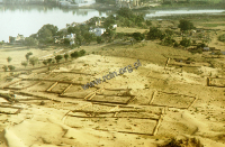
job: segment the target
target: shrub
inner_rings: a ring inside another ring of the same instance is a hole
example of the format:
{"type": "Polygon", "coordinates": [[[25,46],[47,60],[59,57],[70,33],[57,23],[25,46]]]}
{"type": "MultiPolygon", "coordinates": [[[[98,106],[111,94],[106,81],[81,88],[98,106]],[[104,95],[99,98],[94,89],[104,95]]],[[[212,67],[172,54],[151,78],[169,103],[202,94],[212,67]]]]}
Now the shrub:
{"type": "Polygon", "coordinates": [[[9,71],[8,70],[8,67],[5,65],[2,67],[5,72],[9,71]]]}
{"type": "Polygon", "coordinates": [[[37,45],[37,42],[34,38],[30,37],[26,37],[24,43],[24,44],[28,46],[32,46],[37,45]]]}
{"type": "Polygon", "coordinates": [[[225,42],[225,34],[221,35],[218,37],[218,39],[219,41],[224,42],[225,42]]]}
{"type": "Polygon", "coordinates": [[[194,40],[193,39],[192,44],[196,44],[196,40],[194,40]]]}
{"type": "Polygon", "coordinates": [[[179,47],[179,44],[175,41],[174,45],[172,46],[175,47],[179,47]]]}
{"type": "Polygon", "coordinates": [[[147,35],[147,39],[154,39],[161,38],[162,34],[162,31],[160,29],[153,27],[151,27],[149,33],[147,35]]]}
{"type": "Polygon", "coordinates": [[[102,37],[99,37],[99,35],[96,39],[98,44],[102,43],[102,37]]]}
{"type": "Polygon", "coordinates": [[[116,37],[119,38],[123,38],[125,35],[125,33],[117,33],[116,37]]]}
{"type": "Polygon", "coordinates": [[[64,57],[66,61],[68,60],[69,56],[69,54],[64,54],[64,57]]]}
{"type": "Polygon", "coordinates": [[[50,58],[48,60],[47,58],[47,63],[50,64],[54,61],[52,60],[54,59],[50,58]]]}
{"type": "Polygon", "coordinates": [[[206,47],[206,44],[205,43],[201,43],[197,45],[198,50],[200,48],[206,47]]]}
{"type": "Polygon", "coordinates": [[[28,62],[30,56],[34,54],[32,52],[28,52],[25,56],[28,62]]]}
{"type": "Polygon", "coordinates": [[[80,56],[79,54],[80,53],[76,51],[71,54],[71,58],[76,58],[80,56]]]}
{"type": "Polygon", "coordinates": [[[189,51],[193,54],[199,53],[200,55],[202,53],[202,49],[194,49],[189,51]]]}
{"type": "Polygon", "coordinates": [[[12,59],[11,57],[8,57],[7,60],[8,63],[10,63],[12,59]]]}
{"type": "Polygon", "coordinates": [[[145,38],[144,35],[139,32],[136,32],[132,34],[132,36],[135,40],[140,41],[144,39],[145,38]]]}
{"type": "Polygon", "coordinates": [[[37,57],[33,57],[29,59],[30,65],[31,63],[34,67],[38,62],[38,58],[37,57]]]}
{"type": "Polygon", "coordinates": [[[216,52],[213,54],[218,55],[224,55],[220,52],[216,52]]]}
{"type": "Polygon", "coordinates": [[[191,40],[186,38],[182,38],[181,43],[180,41],[180,45],[185,46],[183,47],[187,47],[191,45],[191,40]]]}
{"type": "Polygon", "coordinates": [[[48,62],[45,60],[42,62],[44,65],[47,65],[48,62]]]}
{"type": "Polygon", "coordinates": [[[82,49],[79,53],[80,56],[84,56],[86,52],[86,51],[82,49]]]}
{"type": "Polygon", "coordinates": [[[146,20],[145,22],[147,26],[151,26],[152,25],[152,21],[150,20],[146,20]]]}
{"type": "Polygon", "coordinates": [[[175,41],[175,40],[170,37],[166,37],[163,41],[162,44],[168,46],[172,45],[175,41]]]}
{"type": "Polygon", "coordinates": [[[193,23],[188,20],[180,20],[180,24],[177,26],[181,29],[179,30],[189,30],[195,28],[193,24],[193,23]]]}
{"type": "Polygon", "coordinates": [[[64,44],[66,45],[70,45],[70,40],[68,38],[64,38],[64,44]]]}
{"type": "Polygon", "coordinates": [[[172,36],[174,32],[172,30],[168,29],[167,30],[166,28],[165,33],[167,36],[172,36]]]}
{"type": "Polygon", "coordinates": [[[23,65],[26,69],[26,66],[29,64],[25,61],[24,61],[20,64],[23,65]]]}
{"type": "Polygon", "coordinates": [[[55,59],[58,64],[62,58],[63,60],[63,56],[62,55],[58,55],[54,57],[56,58],[55,59]]]}
{"type": "Polygon", "coordinates": [[[8,66],[8,67],[10,71],[13,71],[17,68],[15,66],[11,65],[8,66]]]}

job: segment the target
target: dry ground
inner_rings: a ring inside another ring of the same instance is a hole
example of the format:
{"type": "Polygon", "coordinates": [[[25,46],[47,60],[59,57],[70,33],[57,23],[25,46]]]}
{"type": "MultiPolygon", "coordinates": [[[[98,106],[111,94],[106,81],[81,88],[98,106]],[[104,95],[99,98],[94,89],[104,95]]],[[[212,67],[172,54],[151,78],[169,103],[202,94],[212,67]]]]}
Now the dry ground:
{"type": "MultiPolygon", "coordinates": [[[[59,65],[49,71],[42,72],[33,70],[31,74],[20,74],[11,81],[6,81],[5,76],[10,77],[10,73],[1,73],[2,77],[1,83],[0,126],[1,131],[0,140],[0,147],[36,147],[40,146],[45,147],[54,147],[58,146],[69,147],[73,146],[82,147],[108,146],[117,147],[131,146],[136,147],[203,147],[225,147],[225,121],[224,117],[225,109],[225,98],[224,68],[225,58],[208,59],[199,54],[193,55],[185,50],[179,49],[175,49],[171,47],[161,46],[158,41],[146,41],[132,45],[109,44],[88,46],[82,46],[81,49],[85,49],[89,55],[74,60],[70,63],[63,65],[59,65]],[[128,65],[133,65],[138,59],[141,61],[142,66],[130,73],[126,73],[109,80],[87,90],[83,90],[81,85],[114,71],[119,72],[119,69],[128,65]],[[168,58],[171,58],[170,63],[176,63],[174,58],[187,58],[189,57],[195,59],[195,65],[205,63],[209,60],[215,63],[215,67],[207,66],[181,66],[166,65],[168,58]],[[8,91],[15,94],[15,99],[12,95],[8,97],[8,91]],[[210,78],[209,85],[207,85],[207,78],[210,78]]],[[[36,55],[42,55],[42,51],[36,55]]],[[[24,58],[23,54],[20,58],[24,58]]]]}

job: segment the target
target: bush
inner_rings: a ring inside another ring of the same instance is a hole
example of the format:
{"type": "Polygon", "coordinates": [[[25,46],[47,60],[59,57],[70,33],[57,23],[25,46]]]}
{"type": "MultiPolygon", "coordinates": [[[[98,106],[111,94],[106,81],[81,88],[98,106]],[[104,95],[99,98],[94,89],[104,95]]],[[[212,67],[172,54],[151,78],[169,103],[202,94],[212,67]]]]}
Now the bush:
{"type": "Polygon", "coordinates": [[[71,58],[76,58],[80,56],[79,54],[80,53],[76,51],[71,54],[71,58]]]}
{"type": "Polygon", "coordinates": [[[125,35],[125,33],[117,33],[116,37],[119,38],[123,38],[125,35]]]}
{"type": "Polygon", "coordinates": [[[30,65],[31,63],[34,67],[38,62],[38,58],[37,57],[33,57],[29,59],[30,65]]]}
{"type": "Polygon", "coordinates": [[[167,36],[172,36],[174,33],[172,30],[168,29],[167,30],[166,28],[165,33],[167,36]]]}
{"type": "Polygon", "coordinates": [[[132,34],[132,36],[136,41],[140,41],[144,39],[146,37],[144,35],[138,32],[136,32],[132,34]]]}
{"type": "Polygon", "coordinates": [[[42,63],[45,65],[49,64],[48,63],[45,59],[42,63]]]}
{"type": "Polygon", "coordinates": [[[25,61],[24,61],[20,64],[23,65],[26,69],[26,66],[29,64],[25,61]]]}
{"type": "Polygon", "coordinates": [[[151,39],[149,40],[154,39],[161,38],[162,36],[162,31],[160,29],[153,27],[151,27],[149,33],[147,35],[147,39],[151,39]]]}
{"type": "Polygon", "coordinates": [[[145,22],[147,26],[151,26],[152,25],[152,21],[150,20],[146,20],[145,22]]]}
{"type": "Polygon", "coordinates": [[[193,39],[192,44],[196,44],[197,43],[195,39],[194,41],[193,39]]]}
{"type": "Polygon", "coordinates": [[[54,59],[50,58],[48,60],[47,58],[47,63],[50,64],[54,61],[52,60],[54,59]]]}
{"type": "Polygon", "coordinates": [[[64,45],[70,45],[70,40],[68,38],[64,38],[64,45]]]}
{"type": "Polygon", "coordinates": [[[225,42],[225,34],[221,35],[218,37],[218,39],[219,41],[224,42],[225,42]]]}
{"type": "Polygon", "coordinates": [[[62,58],[63,60],[63,56],[62,55],[59,55],[55,56],[55,60],[56,60],[58,64],[62,58]]]}
{"type": "Polygon", "coordinates": [[[193,23],[188,20],[180,20],[180,24],[177,26],[181,29],[179,30],[187,30],[194,29],[195,28],[193,24],[193,23]]]}
{"type": "Polygon", "coordinates": [[[84,56],[86,52],[86,51],[82,49],[79,53],[80,56],[84,56]]]}
{"type": "Polygon", "coordinates": [[[167,46],[174,45],[172,44],[176,41],[170,37],[166,37],[163,41],[162,44],[167,46]]]}
{"type": "Polygon", "coordinates": [[[8,66],[8,67],[10,71],[13,71],[17,68],[15,66],[11,65],[8,66]]]}
{"type": "Polygon", "coordinates": [[[193,54],[199,53],[200,55],[202,53],[202,49],[194,49],[189,51],[193,54]]]}
{"type": "Polygon", "coordinates": [[[197,45],[198,50],[200,48],[202,48],[208,46],[204,43],[201,43],[197,45]]]}
{"type": "Polygon", "coordinates": [[[5,65],[2,67],[5,72],[9,71],[8,70],[8,67],[5,65]]]}
{"type": "Polygon", "coordinates": [[[99,35],[96,39],[98,44],[102,43],[102,37],[99,37],[99,35]]]}
{"type": "Polygon", "coordinates": [[[172,46],[175,47],[179,47],[179,44],[175,41],[174,45],[172,46]]]}
{"type": "Polygon", "coordinates": [[[64,57],[66,61],[68,60],[69,56],[69,54],[64,54],[64,57]]]}
{"type": "Polygon", "coordinates": [[[33,38],[32,37],[28,37],[26,38],[25,39],[24,44],[28,46],[32,46],[37,45],[37,41],[33,38]]]}
{"type": "Polygon", "coordinates": [[[214,55],[224,55],[220,52],[215,52],[214,55]]]}
{"type": "Polygon", "coordinates": [[[183,47],[187,47],[191,45],[191,40],[186,38],[182,38],[181,43],[180,41],[180,45],[185,46],[183,47]]]}

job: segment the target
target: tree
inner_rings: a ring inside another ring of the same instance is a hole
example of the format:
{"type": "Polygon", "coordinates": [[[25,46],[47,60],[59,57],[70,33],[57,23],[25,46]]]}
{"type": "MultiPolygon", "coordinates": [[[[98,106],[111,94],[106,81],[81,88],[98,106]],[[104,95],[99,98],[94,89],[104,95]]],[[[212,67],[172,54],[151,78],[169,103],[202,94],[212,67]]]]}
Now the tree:
{"type": "Polygon", "coordinates": [[[166,35],[169,36],[173,36],[173,31],[169,29],[166,29],[165,32],[166,35]]]}
{"type": "Polygon", "coordinates": [[[183,47],[187,47],[191,45],[191,40],[186,38],[182,38],[181,43],[180,41],[180,45],[185,46],[183,47]]]}
{"type": "Polygon", "coordinates": [[[102,37],[98,36],[96,39],[98,44],[102,43],[102,37]]]}
{"type": "Polygon", "coordinates": [[[32,52],[28,52],[25,56],[27,60],[28,61],[29,61],[29,57],[34,54],[32,52]]]}
{"type": "Polygon", "coordinates": [[[86,51],[82,49],[79,53],[80,56],[84,56],[86,52],[86,51]]]}
{"type": "Polygon", "coordinates": [[[2,67],[5,72],[9,71],[8,70],[8,67],[5,65],[2,67]]]}
{"type": "Polygon", "coordinates": [[[116,20],[113,18],[108,17],[104,22],[104,27],[107,28],[116,23],[116,20]]]}
{"type": "Polygon", "coordinates": [[[56,35],[56,34],[58,30],[57,26],[51,25],[52,24],[49,24],[45,25],[40,29],[39,30],[37,34],[38,34],[38,38],[44,38],[51,37],[55,35],[56,35]]]}
{"type": "Polygon", "coordinates": [[[64,57],[66,61],[68,60],[69,56],[68,54],[64,54],[64,57]]]}
{"type": "Polygon", "coordinates": [[[77,43],[80,47],[82,45],[83,37],[79,34],[77,34],[75,39],[76,45],[77,43]]]}
{"type": "Polygon", "coordinates": [[[52,60],[54,59],[50,58],[48,60],[47,58],[47,63],[50,64],[54,61],[52,60]]]}
{"type": "Polygon", "coordinates": [[[225,34],[223,34],[219,36],[218,39],[220,41],[225,43],[225,34]]]}
{"type": "Polygon", "coordinates": [[[71,58],[76,58],[80,56],[79,54],[80,53],[76,51],[71,54],[71,58]]]}
{"type": "Polygon", "coordinates": [[[45,59],[42,63],[45,65],[49,64],[48,63],[45,59]]]}
{"type": "Polygon", "coordinates": [[[23,65],[26,69],[27,64],[28,65],[26,61],[24,61],[20,64],[23,65]]]}
{"type": "Polygon", "coordinates": [[[175,46],[178,44],[175,44],[177,42],[170,36],[169,36],[165,38],[164,38],[162,42],[163,45],[169,46],[174,44],[176,45],[175,46]]]}
{"type": "Polygon", "coordinates": [[[144,35],[139,32],[136,32],[132,34],[133,38],[137,41],[140,41],[144,39],[145,38],[144,35]]]}
{"type": "Polygon", "coordinates": [[[36,57],[31,57],[29,60],[30,64],[32,64],[34,67],[38,62],[38,58],[36,57]]]}
{"type": "Polygon", "coordinates": [[[152,21],[150,20],[146,20],[145,22],[147,26],[151,26],[152,25],[152,21]]]}
{"type": "Polygon", "coordinates": [[[184,31],[188,30],[193,29],[195,28],[193,24],[193,23],[188,20],[180,20],[180,24],[177,26],[180,28],[181,32],[184,31]]]}
{"type": "Polygon", "coordinates": [[[25,38],[24,44],[28,46],[32,46],[37,45],[37,43],[35,39],[31,37],[26,37],[28,38],[25,38]]]}
{"type": "Polygon", "coordinates": [[[93,34],[92,33],[86,32],[83,37],[84,37],[85,40],[89,45],[90,43],[93,39],[93,34]]]}
{"type": "Polygon", "coordinates": [[[56,60],[58,64],[62,58],[63,60],[63,56],[62,55],[59,55],[55,56],[55,60],[56,60]]]}
{"type": "Polygon", "coordinates": [[[70,40],[68,38],[64,38],[64,44],[66,45],[70,45],[70,40]]]}
{"type": "Polygon", "coordinates": [[[117,14],[123,17],[128,18],[132,18],[133,16],[133,19],[135,15],[134,14],[132,10],[128,8],[120,8],[117,12],[117,14]]]}
{"type": "Polygon", "coordinates": [[[8,67],[10,71],[14,71],[16,67],[12,65],[9,65],[8,67]]]}
{"type": "Polygon", "coordinates": [[[155,39],[163,37],[162,36],[162,31],[160,29],[153,27],[151,27],[149,33],[147,35],[147,39],[155,39]]]}
{"type": "Polygon", "coordinates": [[[116,36],[116,31],[111,29],[106,29],[106,31],[103,35],[109,38],[109,40],[110,40],[116,36]]]}
{"type": "Polygon", "coordinates": [[[8,63],[10,63],[12,59],[11,57],[8,57],[7,60],[8,63]]]}
{"type": "Polygon", "coordinates": [[[42,43],[53,43],[53,38],[51,37],[55,36],[58,30],[59,29],[55,26],[50,24],[46,24],[48,25],[44,25],[41,29],[40,28],[37,34],[38,36],[38,40],[42,43]]]}
{"type": "Polygon", "coordinates": [[[141,15],[137,15],[139,16],[136,16],[135,20],[135,24],[139,26],[140,26],[140,23],[141,25],[143,21],[144,23],[144,17],[141,15]]]}
{"type": "Polygon", "coordinates": [[[79,31],[79,27],[77,26],[73,27],[68,27],[67,31],[69,32],[67,33],[76,33],[76,35],[79,31]]]}

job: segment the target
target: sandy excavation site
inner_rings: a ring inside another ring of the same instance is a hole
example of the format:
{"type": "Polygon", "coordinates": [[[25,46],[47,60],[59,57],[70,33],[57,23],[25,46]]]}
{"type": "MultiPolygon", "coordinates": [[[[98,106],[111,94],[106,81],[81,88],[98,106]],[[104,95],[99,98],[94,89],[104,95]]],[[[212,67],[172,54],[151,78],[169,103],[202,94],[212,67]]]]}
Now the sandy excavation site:
{"type": "MultiPolygon", "coordinates": [[[[176,52],[170,52],[161,62],[166,64],[155,64],[141,57],[143,48],[139,47],[139,52],[134,53],[134,57],[122,57],[124,52],[121,48],[121,57],[117,57],[112,54],[106,56],[106,52],[102,51],[102,55],[92,54],[88,54],[84,56],[63,64],[55,64],[51,70],[33,70],[29,72],[21,72],[10,81],[3,80],[0,84],[0,126],[1,130],[0,147],[55,147],[59,146],[66,147],[150,147],[225,147],[225,83],[224,68],[216,67],[213,68],[206,64],[195,64],[187,65],[183,63],[183,69],[174,60],[176,52]],[[108,80],[85,90],[81,86],[114,71],[119,72],[119,69],[128,65],[132,65],[139,59],[142,65],[131,72],[127,72],[112,79],[108,80]],[[190,66],[190,68],[198,72],[188,72],[184,66],[190,66]]],[[[220,59],[215,61],[219,65],[224,65],[225,59],[222,54],[220,59]]],[[[159,47],[157,55],[151,54],[157,58],[161,58],[159,47]]],[[[2,74],[2,77],[10,75],[10,72],[2,74]]],[[[148,53],[146,50],[146,57],[148,53]]]]}

